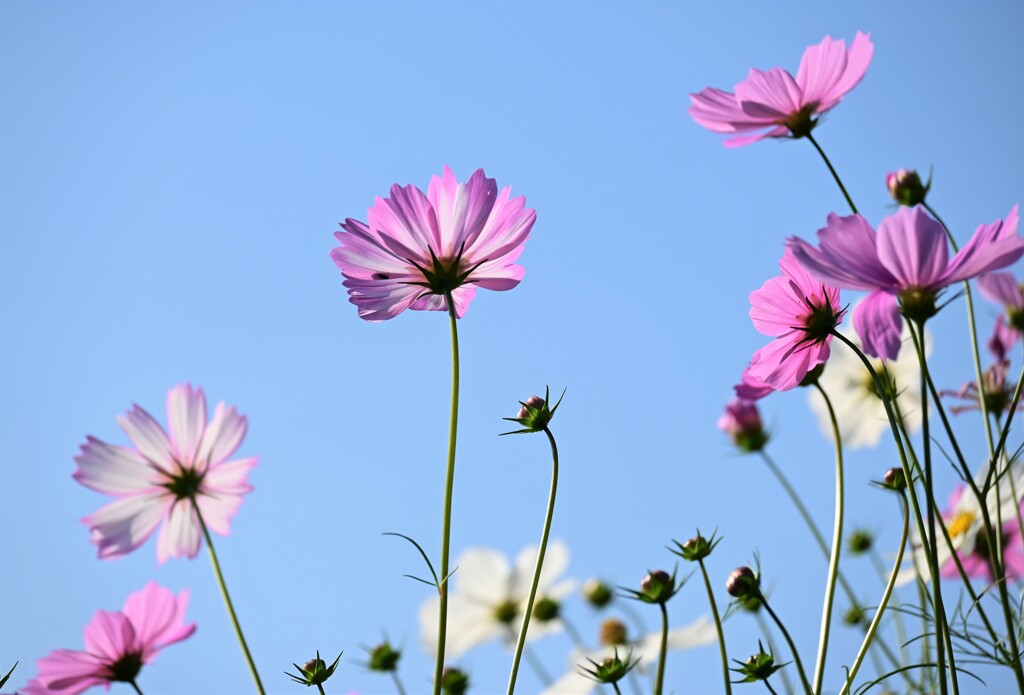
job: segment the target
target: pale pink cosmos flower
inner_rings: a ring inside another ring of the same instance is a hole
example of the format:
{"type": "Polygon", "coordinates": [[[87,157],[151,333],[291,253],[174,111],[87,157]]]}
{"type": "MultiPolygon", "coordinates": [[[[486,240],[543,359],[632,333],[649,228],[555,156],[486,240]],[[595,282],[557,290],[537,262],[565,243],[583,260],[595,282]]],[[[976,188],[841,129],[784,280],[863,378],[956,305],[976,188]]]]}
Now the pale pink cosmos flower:
{"type": "Polygon", "coordinates": [[[749,377],[781,391],[799,386],[810,370],[826,361],[829,355],[831,332],[841,321],[844,311],[840,306],[839,290],[815,280],[798,263],[791,250],[787,249],[779,263],[782,275],[770,279],[759,289],[750,294],[750,315],[755,327],[763,334],[775,337],[773,341],[756,352],[749,367],[749,377]]]}
{"type": "Polygon", "coordinates": [[[818,249],[800,238],[790,238],[786,245],[808,272],[821,281],[845,288],[870,291],[869,295],[854,311],[854,325],[868,354],[894,360],[900,348],[903,316],[921,320],[927,319],[937,311],[936,300],[939,291],[953,283],[969,279],[1007,266],[1024,255],[1024,240],[1017,234],[1018,210],[1016,205],[1005,219],[979,226],[972,237],[951,260],[948,255],[946,234],[941,225],[926,214],[921,206],[901,208],[881,222],[877,233],[863,217],[856,215],[842,217],[830,213],[826,227],[818,231],[818,249]]]}
{"type": "MultiPolygon", "coordinates": [[[[950,497],[949,507],[943,515],[951,538],[962,540],[957,549],[964,571],[970,577],[986,578],[989,583],[995,582],[990,563],[990,553],[995,550],[994,538],[989,538],[976,513],[967,507],[961,499],[965,494],[973,496],[964,485],[957,485],[950,497]]],[[[1016,518],[1003,522],[1002,539],[1006,576],[1011,580],[1024,577],[1024,545],[1016,518]]],[[[954,560],[950,557],[939,569],[940,576],[947,578],[959,578],[959,573],[954,560]]]]}
{"type": "Polygon", "coordinates": [[[196,511],[197,506],[207,527],[221,535],[230,534],[230,520],[242,503],[243,495],[253,490],[247,481],[248,472],[258,463],[255,457],[227,461],[241,443],[247,430],[247,419],[220,402],[208,423],[204,391],[186,384],[172,387],[167,395],[169,435],[148,412],[136,405],[117,421],[134,446],[115,446],[90,436],[75,459],[79,469],[72,476],[88,488],[119,498],[82,520],[91,530],[91,541],[99,547],[99,558],[107,559],[124,555],[139,547],[162,522],[157,544],[158,562],[181,556],[195,557],[201,546],[202,529],[196,511]]]}
{"type": "Polygon", "coordinates": [[[426,195],[414,185],[392,185],[389,198],[377,197],[365,223],[349,218],[341,225],[344,230],[334,234],[341,245],[330,253],[345,279],[343,283],[360,317],[373,322],[392,318],[406,309],[448,311],[445,294],[451,292],[456,315],[462,318],[478,287],[493,290],[510,290],[519,284],[525,270],[516,263],[535,221],[536,211],[525,207],[525,197],[510,198],[510,187],[498,191],[495,180],[487,178],[481,168],[474,172],[466,183],[460,183],[446,165],[441,176],[432,177],[426,195]]]}
{"type": "Polygon", "coordinates": [[[698,124],[718,133],[743,133],[763,130],[755,135],[737,136],[724,141],[726,147],[738,147],[769,137],[805,137],[817,124],[818,118],[838,104],[862,79],[872,58],[873,47],[868,34],[858,32],[848,50],[844,40],[835,40],[828,36],[819,44],[805,49],[796,78],[779,66],[768,71],[751,69],[747,79],[736,85],[734,93],[710,87],[690,96],[692,104],[688,112],[698,124]]]}
{"type": "Polygon", "coordinates": [[[134,682],[143,664],[150,663],[163,648],[187,638],[195,632],[196,624],[185,624],[185,616],[189,591],[182,591],[177,597],[169,590],[150,581],[142,590],[129,595],[121,612],[98,611],[84,631],[85,651],[63,649],[54,651],[37,662],[39,673],[22,691],[27,695],[76,695],[96,685],[104,685],[109,689],[111,682],[134,682]]]}

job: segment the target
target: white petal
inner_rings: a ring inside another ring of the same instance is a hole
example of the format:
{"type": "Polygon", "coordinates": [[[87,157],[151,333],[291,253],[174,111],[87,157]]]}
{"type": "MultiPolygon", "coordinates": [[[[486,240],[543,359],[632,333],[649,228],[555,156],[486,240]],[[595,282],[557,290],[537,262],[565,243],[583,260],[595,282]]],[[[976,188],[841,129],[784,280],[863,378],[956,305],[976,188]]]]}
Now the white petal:
{"type": "Polygon", "coordinates": [[[464,551],[457,560],[455,574],[453,578],[455,592],[465,595],[482,604],[496,606],[508,599],[508,585],[511,572],[507,558],[499,552],[484,548],[471,548],[464,551]]]}
{"type": "Polygon", "coordinates": [[[166,522],[162,528],[158,538],[157,552],[158,556],[158,563],[164,563],[168,558],[186,556],[193,558],[198,554],[201,540],[201,532],[191,502],[184,500],[179,500],[172,506],[166,522]]]}
{"type": "Polygon", "coordinates": [[[168,509],[169,500],[162,491],[156,494],[143,494],[120,498],[106,505],[83,521],[91,530],[91,541],[99,547],[99,557],[107,558],[125,555],[141,545],[153,532],[168,509]]]}
{"type": "Polygon", "coordinates": [[[217,404],[212,420],[206,428],[202,438],[197,459],[201,469],[205,466],[212,467],[222,462],[234,453],[244,438],[247,427],[247,419],[243,416],[238,415],[234,407],[227,408],[222,402],[217,404]]]}
{"type": "Polygon", "coordinates": [[[179,459],[187,467],[192,467],[206,423],[206,398],[201,388],[193,390],[189,383],[173,387],[167,394],[168,425],[171,439],[179,459]]]}
{"type": "Polygon", "coordinates": [[[142,455],[165,470],[171,471],[176,470],[172,446],[163,429],[147,411],[136,405],[124,415],[117,418],[117,422],[142,455]]]}
{"type": "Polygon", "coordinates": [[[90,436],[86,444],[82,445],[80,454],[74,459],[79,469],[72,475],[78,482],[94,490],[108,494],[117,495],[140,492],[159,483],[160,477],[146,460],[134,449],[111,445],[90,436]]]}

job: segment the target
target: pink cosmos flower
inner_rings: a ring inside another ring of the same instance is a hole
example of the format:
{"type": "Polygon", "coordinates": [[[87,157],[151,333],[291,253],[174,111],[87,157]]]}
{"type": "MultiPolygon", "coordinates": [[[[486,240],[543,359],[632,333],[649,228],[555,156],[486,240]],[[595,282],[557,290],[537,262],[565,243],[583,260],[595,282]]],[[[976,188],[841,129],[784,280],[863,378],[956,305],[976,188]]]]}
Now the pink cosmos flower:
{"type": "Polygon", "coordinates": [[[951,260],[948,256],[946,235],[941,225],[926,214],[922,207],[903,207],[882,221],[877,232],[859,215],[843,217],[830,213],[825,228],[818,230],[818,249],[798,237],[789,239],[787,245],[805,269],[820,281],[851,289],[871,292],[854,312],[854,325],[868,354],[894,360],[901,344],[902,316],[923,320],[937,313],[935,301],[940,290],[953,283],[976,277],[1011,264],[1024,255],[1024,240],[1017,234],[1018,210],[1016,205],[1005,219],[979,226],[972,237],[951,260]]]}
{"type": "Polygon", "coordinates": [[[432,177],[426,196],[418,187],[393,185],[388,198],[377,198],[366,223],[349,218],[341,225],[344,231],[334,234],[341,245],[331,251],[331,257],[342,272],[351,302],[357,306],[359,317],[372,321],[391,319],[406,309],[448,311],[445,294],[451,292],[456,315],[462,318],[478,287],[494,290],[510,290],[519,284],[525,270],[515,263],[535,221],[536,211],[525,207],[525,197],[510,198],[510,187],[498,191],[495,180],[486,178],[483,169],[477,169],[466,183],[459,183],[446,165],[441,176],[432,177]]]}
{"type": "Polygon", "coordinates": [[[150,663],[164,647],[183,640],[192,635],[197,626],[184,623],[189,591],[182,591],[177,597],[169,590],[150,581],[142,590],[129,595],[121,612],[98,611],[84,631],[85,651],[59,649],[36,662],[40,673],[24,688],[25,695],[76,695],[96,685],[104,685],[109,689],[111,682],[134,682],[143,664],[150,663]]]}
{"type": "Polygon", "coordinates": [[[774,389],[762,381],[751,375],[751,365],[760,361],[761,350],[757,350],[752,357],[751,364],[742,372],[740,382],[734,386],[735,397],[740,400],[752,402],[759,400],[772,393],[774,389]]]}
{"type": "Polygon", "coordinates": [[[989,348],[1000,361],[1019,339],[1024,329],[1024,289],[1011,273],[992,273],[978,278],[977,284],[981,294],[994,303],[1003,305],[1006,314],[998,317],[993,335],[989,342],[989,348]]]}
{"type": "Polygon", "coordinates": [[[868,34],[858,32],[848,51],[844,40],[835,40],[827,36],[820,44],[806,48],[795,79],[788,71],[778,67],[765,71],[751,69],[747,79],[736,85],[734,93],[710,87],[690,96],[692,104],[688,112],[698,124],[718,133],[744,133],[752,131],[764,131],[753,135],[732,137],[723,143],[728,147],[738,147],[769,137],[805,137],[818,124],[818,118],[837,105],[862,79],[872,58],[873,47],[868,34]]]}
{"type": "MultiPolygon", "coordinates": [[[[982,392],[987,412],[1001,417],[1009,408],[1012,403],[1016,384],[1008,381],[1010,364],[1009,360],[1000,359],[995,362],[983,373],[981,382],[982,392]]],[[[974,381],[968,381],[958,390],[940,390],[940,396],[958,398],[966,403],[948,408],[954,415],[973,410],[980,410],[978,383],[974,381]]],[[[1024,401],[1017,404],[1017,411],[1024,409],[1024,401]]]]}
{"type": "MultiPolygon", "coordinates": [[[[985,577],[990,584],[995,581],[989,562],[989,555],[994,549],[982,525],[978,521],[980,514],[975,511],[973,506],[964,504],[961,499],[964,494],[970,495],[965,485],[960,485],[951,493],[949,508],[943,515],[950,534],[957,546],[960,559],[965,572],[970,577],[985,577]]],[[[1008,579],[1024,578],[1024,545],[1016,519],[1012,518],[1003,524],[1003,544],[1006,574],[1008,579]]],[[[951,556],[939,569],[940,576],[948,578],[959,578],[959,572],[951,556]]]]}
{"type": "Polygon", "coordinates": [[[775,340],[756,352],[749,367],[749,376],[777,390],[789,390],[799,385],[810,370],[826,361],[829,355],[830,332],[841,322],[844,311],[840,307],[839,290],[815,280],[798,263],[791,250],[787,249],[779,263],[783,275],[770,279],[759,289],[750,294],[750,315],[755,327],[765,335],[774,336],[775,340]]]}
{"type": "Polygon", "coordinates": [[[731,441],[740,449],[747,452],[753,452],[762,449],[768,440],[768,433],[765,432],[758,408],[755,402],[734,399],[727,404],[725,411],[719,418],[717,425],[720,430],[730,437],[731,441]]]}
{"type": "Polygon", "coordinates": [[[162,522],[157,545],[158,562],[181,556],[195,557],[200,548],[202,530],[196,507],[208,528],[222,535],[230,534],[230,520],[242,502],[243,495],[253,489],[247,482],[248,471],[258,464],[255,457],[227,461],[246,436],[247,419],[219,402],[209,423],[204,392],[186,384],[173,387],[166,396],[170,436],[150,414],[136,405],[117,421],[134,446],[128,447],[112,445],[90,436],[75,459],[79,469],[72,476],[87,487],[119,498],[82,520],[91,530],[91,542],[98,546],[100,558],[106,559],[125,555],[141,545],[162,522]]]}

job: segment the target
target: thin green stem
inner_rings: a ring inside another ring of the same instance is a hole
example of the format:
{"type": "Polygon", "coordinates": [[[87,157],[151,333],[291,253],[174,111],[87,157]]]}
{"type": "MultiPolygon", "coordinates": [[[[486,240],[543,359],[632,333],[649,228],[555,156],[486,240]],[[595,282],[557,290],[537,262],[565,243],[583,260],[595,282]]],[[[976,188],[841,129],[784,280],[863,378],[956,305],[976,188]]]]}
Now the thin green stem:
{"type": "Polygon", "coordinates": [[[391,672],[393,681],[395,685],[398,695],[407,695],[405,690],[402,682],[398,674],[397,670],[391,672]]]}
{"type": "Polygon", "coordinates": [[[549,497],[536,564],[533,580],[527,602],[512,664],[507,690],[508,695],[513,695],[521,656],[524,647],[541,574],[548,541],[556,498],[558,482],[559,459],[556,441],[549,429],[545,426],[544,431],[550,443],[552,454],[552,474],[549,497]]]}
{"type": "Polygon", "coordinates": [[[265,692],[239,622],[223,576],[219,561],[209,532],[199,506],[193,497],[191,501],[205,540],[217,582],[235,632],[259,695],[264,695],[265,692]]]}
{"type": "Polygon", "coordinates": [[[723,630],[713,590],[702,558],[698,560],[708,596],[712,614],[715,624],[722,663],[724,682],[724,691],[727,695],[731,695],[731,686],[727,654],[723,630]]]}
{"type": "Polygon", "coordinates": [[[129,681],[128,681],[138,695],[143,695],[142,691],[141,690],[137,684],[134,679],[129,681]]]}
{"type": "Polygon", "coordinates": [[[839,695],[846,695],[852,686],[856,675],[861,665],[883,616],[886,607],[894,589],[901,565],[909,534],[909,505],[904,494],[901,494],[903,523],[901,539],[896,559],[878,608],[865,636],[864,640],[853,664],[848,673],[847,679],[839,695]]]}
{"type": "Polygon", "coordinates": [[[654,695],[662,695],[663,690],[665,666],[667,654],[667,640],[669,627],[667,610],[665,602],[661,602],[659,605],[662,617],[662,628],[657,672],[654,695]]]}
{"type": "Polygon", "coordinates": [[[805,137],[809,140],[821,156],[836,182],[851,209],[854,214],[859,214],[857,209],[839,176],[826,154],[811,134],[809,132],[805,137]]]}
{"type": "Polygon", "coordinates": [[[789,647],[806,693],[809,695],[813,695],[813,691],[804,669],[796,646],[784,625],[770,606],[763,594],[758,590],[757,595],[761,603],[780,630],[789,647]]]}
{"type": "Polygon", "coordinates": [[[434,695],[440,695],[444,664],[447,621],[451,518],[457,435],[459,399],[459,346],[455,306],[451,292],[446,292],[445,298],[449,312],[452,350],[452,377],[449,437],[444,500],[440,580],[438,588],[439,596],[438,640],[434,681],[434,695]]]}
{"type": "MultiPolygon", "coordinates": [[[[769,650],[772,654],[776,653],[776,645],[768,623],[764,618],[759,609],[755,614],[760,630],[765,636],[769,646],[769,650]]],[[[791,694],[794,690],[786,669],[781,669],[778,672],[782,680],[783,691],[791,694]]]]}
{"type": "Polygon", "coordinates": [[[621,695],[621,691],[617,683],[618,682],[615,682],[611,683],[616,694],[617,695],[621,695]]]}
{"type": "MultiPolygon", "coordinates": [[[[900,656],[902,660],[906,661],[909,656],[906,649],[906,628],[900,611],[894,611],[894,624],[900,651],[900,656]]],[[[870,552],[871,561],[883,582],[886,580],[885,568],[876,548],[872,548],[870,552]]],[[[908,679],[912,677],[907,674],[908,679]]],[[[897,596],[897,602],[900,597],[897,596]]]]}
{"type": "Polygon", "coordinates": [[[839,427],[831,401],[822,387],[816,381],[815,385],[825,402],[833,429],[836,465],[835,520],[831,554],[829,565],[819,638],[819,645],[814,677],[814,693],[820,693],[822,688],[831,622],[832,611],[842,545],[842,537],[844,509],[844,480],[842,443],[839,427]]]}
{"type": "Polygon", "coordinates": [[[326,695],[326,693],[321,683],[317,683],[318,690],[320,695],[326,695]]]}
{"type": "Polygon", "coordinates": [[[769,692],[773,695],[778,695],[776,691],[774,689],[770,684],[768,680],[769,679],[764,679],[764,683],[769,692]]]}
{"type": "Polygon", "coordinates": [[[920,386],[922,402],[921,414],[922,422],[922,440],[924,460],[924,485],[927,493],[926,502],[930,550],[929,555],[929,570],[932,583],[932,599],[936,632],[936,652],[939,675],[940,692],[947,693],[947,687],[945,671],[947,657],[949,661],[949,676],[954,694],[958,692],[957,678],[948,625],[946,619],[941,591],[941,578],[939,574],[937,537],[936,532],[936,511],[934,501],[934,481],[932,469],[928,395],[928,366],[923,342],[924,328],[924,321],[917,321],[917,334],[922,339],[915,339],[920,367],[920,386]]]}

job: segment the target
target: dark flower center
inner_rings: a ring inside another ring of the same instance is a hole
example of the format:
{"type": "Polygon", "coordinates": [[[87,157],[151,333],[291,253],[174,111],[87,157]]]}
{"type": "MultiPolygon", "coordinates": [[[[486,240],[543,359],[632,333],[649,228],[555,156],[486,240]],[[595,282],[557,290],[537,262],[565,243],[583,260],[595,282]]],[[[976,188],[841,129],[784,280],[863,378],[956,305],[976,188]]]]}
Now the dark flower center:
{"type": "Polygon", "coordinates": [[[518,613],[518,608],[515,602],[511,601],[505,601],[494,608],[494,619],[503,624],[511,624],[515,619],[518,613]]]}
{"type": "Polygon", "coordinates": [[[913,288],[899,292],[899,303],[903,316],[912,321],[923,322],[935,315],[938,310],[936,303],[937,294],[934,290],[913,288]]]}
{"type": "Polygon", "coordinates": [[[177,476],[173,476],[164,486],[169,492],[175,496],[176,500],[189,499],[193,499],[200,492],[203,475],[190,468],[183,468],[177,476]]]}
{"type": "Polygon", "coordinates": [[[803,319],[803,326],[798,327],[805,332],[805,336],[801,341],[816,344],[824,343],[840,321],[844,312],[842,310],[836,311],[827,299],[822,306],[812,303],[810,299],[805,299],[810,311],[803,319]]]}
{"type": "Polygon", "coordinates": [[[109,680],[119,682],[133,682],[142,668],[142,654],[138,652],[132,652],[124,655],[117,661],[107,667],[110,673],[109,680]]]}
{"type": "Polygon", "coordinates": [[[790,115],[780,123],[788,127],[793,137],[798,138],[804,137],[810,134],[813,129],[817,124],[817,120],[813,116],[818,107],[818,102],[813,102],[803,107],[800,111],[790,115]]]}

